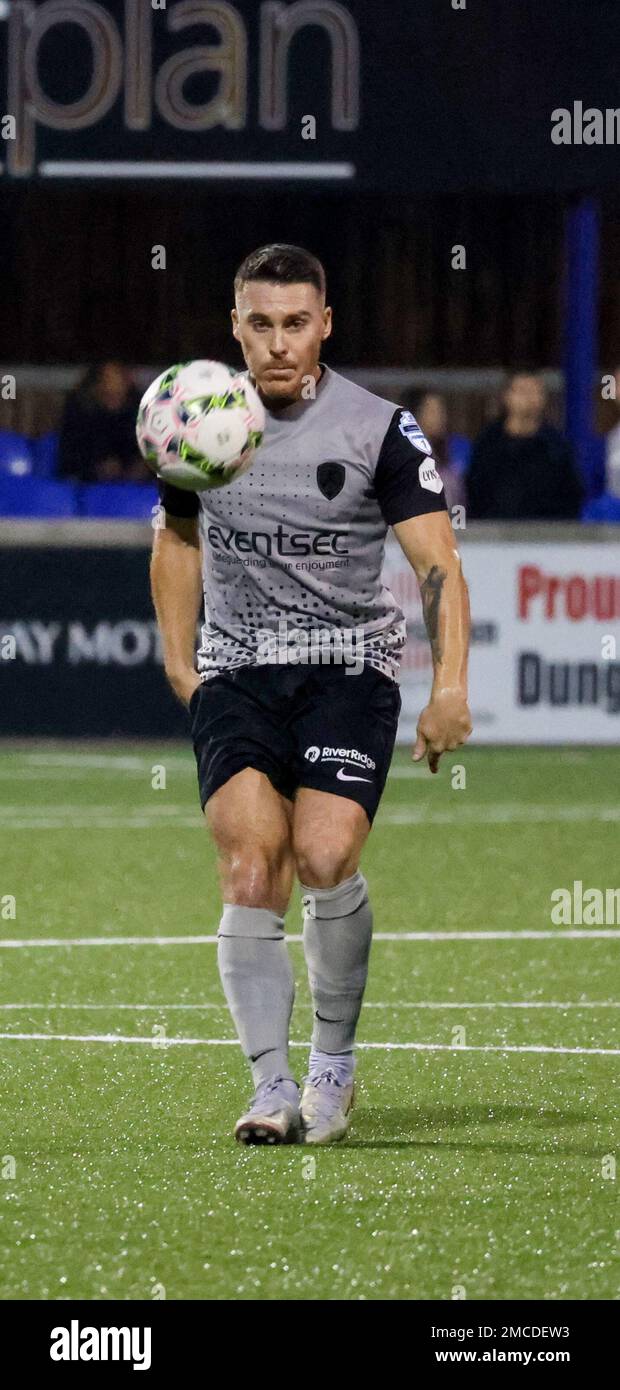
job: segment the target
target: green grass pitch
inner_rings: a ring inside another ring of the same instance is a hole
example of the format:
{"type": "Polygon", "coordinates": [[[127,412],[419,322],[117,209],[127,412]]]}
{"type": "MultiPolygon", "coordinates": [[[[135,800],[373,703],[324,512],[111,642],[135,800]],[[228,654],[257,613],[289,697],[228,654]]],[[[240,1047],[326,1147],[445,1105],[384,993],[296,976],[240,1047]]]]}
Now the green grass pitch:
{"type": "MultiPolygon", "coordinates": [[[[357,1107],[347,1141],[331,1149],[238,1148],[230,1132],[249,1095],[248,1077],[220,991],[214,944],[183,943],[176,938],[216,933],[219,907],[213,852],[200,822],[191,752],[179,745],[9,746],[0,750],[0,1297],[7,1299],[391,1300],[616,1299],[619,1295],[616,1259],[620,1235],[613,1096],[620,1052],[617,991],[620,933],[571,939],[551,921],[551,892],[560,887],[618,888],[619,751],[470,749],[446,756],[434,780],[400,749],[363,862],[375,910],[376,939],[359,1035],[357,1107]],[[405,939],[412,933],[487,932],[484,939],[405,939]],[[466,768],[466,787],[452,787],[452,766],[466,768]],[[526,938],[525,932],[554,932],[551,938],[526,938]]],[[[309,1039],[310,1011],[301,944],[290,945],[298,987],[291,1037],[300,1045],[309,1039]]],[[[296,895],[286,925],[298,936],[301,910],[296,895]]],[[[304,1073],[306,1051],[299,1045],[292,1053],[298,1077],[304,1073]]]]}

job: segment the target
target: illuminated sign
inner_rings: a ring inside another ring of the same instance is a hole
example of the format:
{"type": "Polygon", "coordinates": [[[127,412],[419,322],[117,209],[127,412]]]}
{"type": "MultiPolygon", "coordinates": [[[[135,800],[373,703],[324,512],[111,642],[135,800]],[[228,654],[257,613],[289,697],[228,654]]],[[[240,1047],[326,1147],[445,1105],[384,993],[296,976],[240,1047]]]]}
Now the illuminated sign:
{"type": "Polygon", "coordinates": [[[289,133],[289,140],[271,141],[272,176],[348,178],[356,172],[350,161],[316,158],[315,113],[291,113],[292,59],[303,61],[304,46],[321,35],[320,63],[312,65],[317,102],[325,105],[325,124],[332,133],[356,132],[359,124],[360,48],[357,25],[349,10],[334,0],[297,0],[292,5],[273,0],[252,7],[246,19],[240,7],[223,0],[182,0],[158,5],[150,0],[126,0],[117,19],[111,8],[93,0],[15,0],[7,10],[7,112],[15,117],[15,139],[5,140],[7,172],[14,176],[95,174],[229,176],[265,176],[266,133],[289,133]],[[82,138],[79,155],[60,159],[40,158],[41,137],[53,130],[75,137],[90,131],[92,137],[106,129],[102,156],[93,159],[82,138]],[[172,159],[145,157],[138,136],[159,133],[159,145],[172,159]],[[262,157],[247,159],[245,138],[251,132],[262,133],[262,157]],[[296,160],[276,158],[284,146],[290,152],[293,124],[296,160]],[[230,161],[226,154],[236,133],[238,157],[230,161]],[[203,41],[179,46],[188,30],[203,41]],[[199,84],[210,89],[206,99],[193,96],[199,84]],[[60,70],[66,94],[58,95],[60,70]]]}

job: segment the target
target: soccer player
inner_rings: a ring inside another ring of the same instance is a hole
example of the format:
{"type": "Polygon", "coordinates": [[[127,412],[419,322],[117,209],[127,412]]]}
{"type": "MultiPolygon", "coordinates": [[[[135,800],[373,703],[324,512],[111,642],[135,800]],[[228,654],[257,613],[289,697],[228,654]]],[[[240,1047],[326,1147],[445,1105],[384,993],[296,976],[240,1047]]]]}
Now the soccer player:
{"type": "Polygon", "coordinates": [[[329,1143],[345,1135],[353,1102],[354,1039],[366,981],[373,920],[367,887],[358,863],[385,785],[399,717],[398,660],[407,635],[403,615],[381,578],[385,537],[390,525],[418,578],[434,667],[431,698],[419,718],[414,756],[436,772],[441,754],[462,744],[470,732],[466,679],[469,616],[467,594],[443,492],[427,443],[411,414],[355,385],[321,363],[321,347],[332,331],[323,267],[311,254],[294,246],[274,243],[249,255],[236,274],[233,331],[267,412],[266,434],[250,471],[226,487],[196,494],[161,485],[163,515],[153,543],[152,586],[168,677],[179,699],[189,708],[202,806],[217,848],[223,900],[217,957],[223,988],[252,1075],[256,1094],[234,1130],[239,1141],[329,1143]],[[289,1063],[287,1042],[295,988],[283,928],[295,873],[300,881],[304,908],[303,941],[315,1017],[309,1065],[301,1100],[289,1063]],[[195,670],[194,635],[203,589],[206,618],[195,670]]]}

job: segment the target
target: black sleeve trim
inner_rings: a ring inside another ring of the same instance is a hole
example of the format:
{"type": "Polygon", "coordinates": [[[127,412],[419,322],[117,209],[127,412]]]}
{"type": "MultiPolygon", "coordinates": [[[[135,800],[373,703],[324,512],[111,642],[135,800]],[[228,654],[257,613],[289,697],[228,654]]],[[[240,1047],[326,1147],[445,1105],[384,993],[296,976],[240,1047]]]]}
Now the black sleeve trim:
{"type": "Polygon", "coordinates": [[[382,444],[375,472],[375,492],[384,518],[389,526],[416,516],[447,510],[443,485],[430,452],[430,447],[411,413],[399,408],[394,413],[382,444]]]}
{"type": "Polygon", "coordinates": [[[198,516],[200,508],[199,500],[196,493],[177,488],[158,479],[158,489],[160,501],[166,513],[174,517],[187,518],[193,518],[198,516]]]}

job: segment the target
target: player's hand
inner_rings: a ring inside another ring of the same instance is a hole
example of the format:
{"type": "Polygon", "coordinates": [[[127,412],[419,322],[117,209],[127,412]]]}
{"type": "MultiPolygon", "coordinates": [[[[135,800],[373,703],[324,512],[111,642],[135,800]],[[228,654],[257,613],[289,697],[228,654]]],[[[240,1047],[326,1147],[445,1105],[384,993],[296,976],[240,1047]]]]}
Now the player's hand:
{"type": "Polygon", "coordinates": [[[437,773],[440,757],[444,752],[453,750],[465,742],[471,732],[471,719],[466,697],[459,689],[444,689],[433,694],[428,704],[420,714],[417,727],[417,738],[413,753],[413,761],[418,762],[427,757],[431,773],[437,773]]]}
{"type": "Polygon", "coordinates": [[[184,705],[188,708],[192,695],[201,683],[199,675],[193,667],[191,667],[179,672],[169,673],[168,678],[175,694],[184,705]]]}

